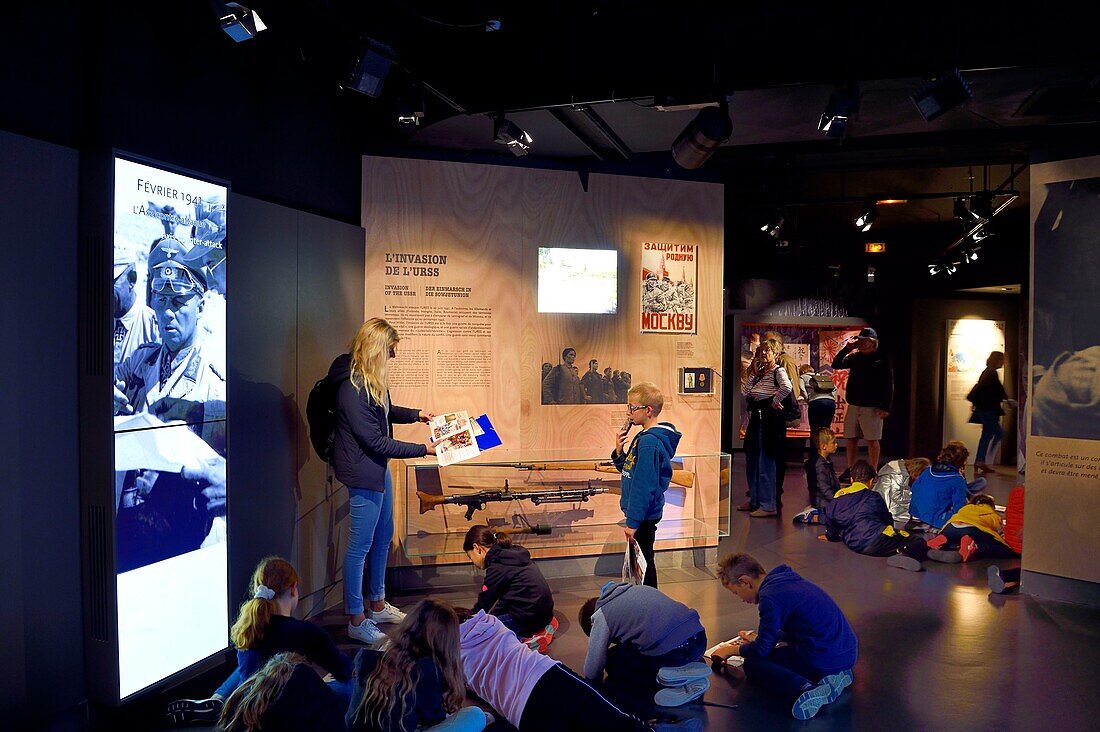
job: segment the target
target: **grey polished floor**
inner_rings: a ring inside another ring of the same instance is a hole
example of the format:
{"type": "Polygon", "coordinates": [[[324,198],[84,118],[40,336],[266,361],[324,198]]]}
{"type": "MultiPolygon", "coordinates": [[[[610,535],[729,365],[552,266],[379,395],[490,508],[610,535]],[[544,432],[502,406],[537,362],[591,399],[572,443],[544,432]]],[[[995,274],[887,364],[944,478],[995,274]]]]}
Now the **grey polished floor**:
{"type": "MultiPolygon", "coordinates": [[[[783,562],[833,595],[859,636],[860,652],[853,686],[809,722],[797,722],[763,690],[747,683],[739,670],[716,676],[704,700],[737,707],[729,709],[691,703],[672,712],[704,719],[708,730],[743,728],[837,730],[857,729],[978,730],[1097,729],[1100,707],[1095,674],[1100,662],[1100,610],[1040,600],[1025,595],[993,596],[986,587],[987,560],[954,566],[926,562],[927,570],[917,574],[887,567],[885,560],[860,556],[839,545],[818,541],[819,528],[793,525],[789,518],[805,504],[805,485],[800,466],[790,465],[781,519],[749,519],[745,513],[734,513],[730,536],[722,540],[718,553],[749,551],[769,569],[783,562]]],[[[669,595],[697,609],[712,641],[729,638],[741,629],[756,628],[756,610],[723,589],[710,568],[661,571],[660,586],[669,595]]],[[[607,578],[587,577],[552,580],[561,627],[550,654],[575,669],[582,668],[587,641],[576,620],[578,608],[607,578]]],[[[1002,505],[1016,477],[1005,468],[990,480],[990,491],[1002,505]]],[[[468,607],[476,594],[478,578],[471,569],[470,588],[436,595],[468,607]]],[[[339,644],[353,652],[339,616],[319,619],[339,644]]],[[[615,699],[643,716],[652,716],[653,705],[646,695],[615,699]]],[[[737,456],[734,472],[734,496],[744,493],[743,456],[737,456]]],[[[411,604],[417,596],[392,598],[400,605],[411,604]]]]}

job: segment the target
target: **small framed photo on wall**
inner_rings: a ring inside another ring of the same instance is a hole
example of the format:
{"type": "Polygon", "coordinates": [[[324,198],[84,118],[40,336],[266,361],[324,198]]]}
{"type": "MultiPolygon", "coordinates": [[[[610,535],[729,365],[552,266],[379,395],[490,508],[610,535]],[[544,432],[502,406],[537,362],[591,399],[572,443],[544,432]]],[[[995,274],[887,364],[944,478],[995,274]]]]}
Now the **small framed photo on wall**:
{"type": "Polygon", "coordinates": [[[709,367],[681,367],[679,371],[679,378],[678,382],[680,394],[710,394],[714,393],[713,378],[713,369],[709,367]]]}

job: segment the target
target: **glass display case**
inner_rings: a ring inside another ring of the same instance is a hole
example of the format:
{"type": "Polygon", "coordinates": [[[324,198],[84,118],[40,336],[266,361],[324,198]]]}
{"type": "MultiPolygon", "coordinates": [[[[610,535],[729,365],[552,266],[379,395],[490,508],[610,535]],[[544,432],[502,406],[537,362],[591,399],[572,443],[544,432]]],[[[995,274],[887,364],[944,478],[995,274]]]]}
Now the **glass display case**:
{"type": "MultiPolygon", "coordinates": [[[[579,556],[622,551],[625,546],[620,506],[620,475],[606,455],[595,457],[583,451],[522,452],[495,450],[468,461],[440,468],[431,457],[406,461],[404,479],[405,515],[402,545],[408,557],[437,557],[443,561],[466,561],[461,544],[469,527],[480,523],[511,534],[513,539],[539,556],[579,556]]],[[[658,525],[655,549],[715,547],[719,539],[730,534],[730,455],[726,453],[678,454],[673,461],[674,475],[666,493],[663,517],[658,525]]]]}

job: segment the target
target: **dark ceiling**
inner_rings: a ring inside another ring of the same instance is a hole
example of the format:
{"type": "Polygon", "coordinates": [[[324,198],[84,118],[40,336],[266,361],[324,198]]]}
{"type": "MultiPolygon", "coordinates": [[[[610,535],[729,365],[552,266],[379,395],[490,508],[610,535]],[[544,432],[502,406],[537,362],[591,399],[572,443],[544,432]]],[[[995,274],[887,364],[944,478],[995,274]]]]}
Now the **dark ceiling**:
{"type": "MultiPolygon", "coordinates": [[[[792,253],[863,248],[850,223],[867,198],[908,198],[908,203],[885,208],[871,235],[889,235],[917,259],[933,257],[957,239],[963,229],[952,217],[953,195],[1002,186],[1026,193],[1028,162],[1100,152],[1100,47],[1079,3],[1014,4],[1003,2],[928,3],[897,8],[863,3],[566,2],[521,4],[484,0],[243,0],[261,13],[269,29],[246,43],[232,43],[220,30],[208,0],[127,8],[59,0],[55,24],[44,22],[41,7],[20,3],[11,10],[0,47],[0,127],[75,147],[120,146],[233,179],[234,189],[357,222],[357,153],[412,156],[563,168],[581,173],[605,172],[722,182],[728,191],[727,232],[756,232],[761,218],[784,215],[792,253]],[[697,112],[657,110],[658,98],[711,103],[729,95],[732,136],[699,170],[685,171],[673,162],[669,146],[697,112]],[[973,99],[930,123],[923,120],[909,97],[930,78],[958,67],[973,89],[973,99]],[[860,106],[844,139],[827,139],[816,124],[837,84],[857,84],[860,106]],[[394,62],[376,99],[340,88],[364,48],[378,49],[394,62]],[[493,140],[493,115],[504,114],[534,137],[529,157],[515,158],[493,140]],[[419,94],[424,100],[424,117],[419,127],[397,125],[396,110],[419,94]]],[[[1026,194],[998,217],[998,224],[1026,242],[1026,194]]]]}

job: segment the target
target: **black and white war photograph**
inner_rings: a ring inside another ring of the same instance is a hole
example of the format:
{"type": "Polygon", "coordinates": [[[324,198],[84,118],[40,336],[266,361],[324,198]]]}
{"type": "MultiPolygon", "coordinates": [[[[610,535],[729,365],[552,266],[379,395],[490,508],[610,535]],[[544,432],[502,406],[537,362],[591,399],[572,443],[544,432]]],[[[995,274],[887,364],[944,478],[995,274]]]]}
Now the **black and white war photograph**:
{"type": "Polygon", "coordinates": [[[590,357],[585,364],[583,374],[576,349],[568,346],[561,351],[558,363],[544,361],[541,368],[541,405],[591,404],[626,404],[626,397],[631,385],[631,373],[623,369],[615,368],[596,357],[590,357]]]}
{"type": "Polygon", "coordinates": [[[226,540],[226,187],[116,157],[112,323],[114,383],[115,477],[118,571],[125,572],[226,540]]]}

